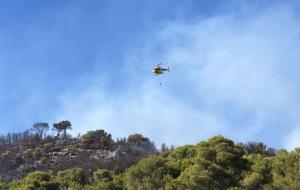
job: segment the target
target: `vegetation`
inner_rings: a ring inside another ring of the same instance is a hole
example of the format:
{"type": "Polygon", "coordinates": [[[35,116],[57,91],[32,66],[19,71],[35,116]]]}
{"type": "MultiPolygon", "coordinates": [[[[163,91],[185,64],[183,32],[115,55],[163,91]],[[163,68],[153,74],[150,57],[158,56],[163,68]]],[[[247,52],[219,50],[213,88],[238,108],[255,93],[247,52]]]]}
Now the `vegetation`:
{"type": "Polygon", "coordinates": [[[62,121],[58,123],[53,124],[53,129],[57,131],[58,133],[57,132],[57,137],[60,136],[61,132],[63,132],[63,137],[66,138],[67,136],[67,132],[65,132],[69,129],[73,129],[71,128],[71,124],[70,122],[66,120],[67,121],[62,121]]]}
{"type": "MultiPolygon", "coordinates": [[[[113,158],[114,164],[123,163],[124,160],[118,161],[123,153],[131,154],[135,154],[137,150],[144,150],[152,151],[150,155],[141,159],[135,164],[128,164],[124,171],[115,170],[115,165],[110,169],[98,168],[91,171],[83,169],[80,165],[54,173],[50,173],[45,171],[35,171],[20,180],[7,181],[0,178],[0,190],[9,190],[13,189],[32,190],[36,189],[51,190],[83,189],[86,190],[119,190],[123,189],[132,190],[151,190],[155,189],[168,190],[221,190],[225,189],[232,190],[255,190],[260,189],[269,190],[274,189],[295,190],[300,189],[300,148],[290,152],[283,150],[276,151],[267,147],[262,143],[258,143],[236,144],[231,140],[221,136],[216,136],[211,138],[207,141],[203,141],[195,145],[187,145],[176,148],[168,148],[164,143],[160,152],[151,150],[155,148],[153,143],[147,138],[139,134],[133,134],[126,138],[119,139],[115,142],[112,140],[111,135],[102,130],[95,130],[83,135],[81,142],[83,148],[100,149],[104,151],[112,150],[116,153],[113,158]]],[[[47,142],[37,150],[31,152],[27,150],[26,154],[35,154],[34,157],[42,156],[45,148],[49,152],[56,144],[52,142],[47,142]]],[[[12,151],[8,150],[2,152],[1,159],[12,157],[12,151]]],[[[18,155],[20,162],[26,161],[25,153],[18,155]]],[[[65,138],[64,134],[61,138],[65,138]]]]}
{"type": "MultiPolygon", "coordinates": [[[[14,186],[25,184],[21,181],[32,172],[39,171],[45,172],[58,182],[68,189],[70,187],[62,182],[56,179],[69,175],[59,173],[69,169],[81,167],[81,170],[74,170],[85,178],[85,183],[89,184],[87,179],[94,175],[91,173],[99,168],[106,169],[114,173],[123,173],[125,169],[136,163],[143,158],[158,152],[153,143],[147,138],[139,134],[135,134],[115,140],[113,140],[111,135],[103,130],[90,131],[81,136],[74,138],[67,134],[67,130],[71,127],[70,121],[61,121],[53,125],[53,130],[57,131],[57,136],[48,135],[47,132],[50,126],[46,123],[37,123],[33,125],[33,128],[22,133],[8,133],[6,136],[0,135],[0,175],[3,179],[2,186],[7,185],[5,182],[10,182],[13,180],[20,180],[14,186]]],[[[76,184],[77,180],[73,180],[72,188],[82,188],[82,181],[76,184]]],[[[64,180],[69,183],[71,179],[64,180]]],[[[106,185],[111,183],[104,183],[106,185]]]]}
{"type": "Polygon", "coordinates": [[[35,125],[34,123],[32,130],[36,131],[38,134],[40,139],[44,138],[43,137],[43,135],[49,128],[49,124],[47,123],[36,123],[35,125]]]}
{"type": "Polygon", "coordinates": [[[97,130],[95,131],[90,131],[86,134],[82,136],[83,142],[86,146],[86,147],[90,148],[103,149],[109,149],[113,147],[114,142],[110,134],[107,133],[103,130],[97,130]]]}

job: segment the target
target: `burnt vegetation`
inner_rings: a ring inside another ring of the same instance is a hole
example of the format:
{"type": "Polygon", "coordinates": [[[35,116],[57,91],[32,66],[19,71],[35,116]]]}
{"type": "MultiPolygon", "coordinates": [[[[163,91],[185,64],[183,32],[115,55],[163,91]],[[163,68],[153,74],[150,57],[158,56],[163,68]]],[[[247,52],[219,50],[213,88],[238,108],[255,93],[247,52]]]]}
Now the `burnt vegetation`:
{"type": "Polygon", "coordinates": [[[103,130],[90,131],[83,135],[76,137],[72,137],[66,132],[72,129],[70,121],[63,121],[53,124],[52,131],[56,132],[53,136],[46,133],[50,128],[48,123],[35,123],[32,128],[20,133],[9,133],[5,136],[0,136],[0,176],[4,179],[9,181],[15,179],[20,179],[32,172],[37,170],[44,171],[51,173],[56,173],[62,170],[80,166],[88,177],[92,171],[98,168],[105,168],[117,172],[123,172],[126,168],[135,163],[142,158],[148,155],[158,153],[153,142],[139,134],[130,135],[128,138],[124,137],[113,140],[111,135],[103,130]]]}

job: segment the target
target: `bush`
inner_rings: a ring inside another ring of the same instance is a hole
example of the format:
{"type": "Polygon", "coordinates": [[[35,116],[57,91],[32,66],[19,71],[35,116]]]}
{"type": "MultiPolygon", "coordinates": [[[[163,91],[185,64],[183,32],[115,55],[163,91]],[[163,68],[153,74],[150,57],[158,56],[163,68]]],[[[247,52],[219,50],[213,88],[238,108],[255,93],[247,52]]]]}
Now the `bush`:
{"type": "Polygon", "coordinates": [[[8,185],[5,180],[0,177],[0,190],[7,190],[9,186],[8,185]]]}
{"type": "Polygon", "coordinates": [[[56,177],[56,182],[58,182],[59,183],[61,188],[66,189],[70,189],[74,190],[78,189],[82,189],[85,184],[86,184],[86,179],[82,168],[71,168],[73,169],[69,169],[62,171],[58,172],[57,176],[56,177]]]}
{"type": "Polygon", "coordinates": [[[112,148],[112,146],[114,142],[112,139],[111,135],[107,133],[103,130],[98,130],[94,131],[90,131],[82,137],[83,144],[90,148],[104,149],[108,149],[112,148]]]}
{"type": "Polygon", "coordinates": [[[166,159],[164,159],[158,156],[150,156],[140,161],[135,165],[131,167],[126,171],[125,176],[124,182],[127,189],[132,190],[147,190],[160,189],[164,187],[166,183],[166,177],[170,175],[171,171],[168,167],[166,163],[166,159]]]}
{"type": "Polygon", "coordinates": [[[42,156],[42,152],[40,148],[36,148],[33,152],[32,156],[33,154],[33,157],[38,158],[40,158],[42,156]]]}
{"type": "Polygon", "coordinates": [[[33,155],[33,151],[34,153],[33,149],[27,149],[23,152],[23,156],[24,155],[28,157],[32,157],[33,155]]]}
{"type": "Polygon", "coordinates": [[[53,144],[51,143],[45,143],[43,146],[43,150],[46,152],[48,152],[52,151],[53,144]]]}
{"type": "Polygon", "coordinates": [[[17,182],[14,182],[10,183],[9,188],[11,190],[59,190],[59,188],[58,183],[54,182],[49,174],[45,172],[40,171],[36,171],[29,174],[28,176],[21,180],[17,182]]]}
{"type": "Polygon", "coordinates": [[[21,154],[17,154],[15,158],[17,164],[20,164],[24,162],[24,159],[21,154]]]}
{"type": "Polygon", "coordinates": [[[12,153],[10,150],[6,150],[6,151],[2,153],[1,157],[4,159],[9,157],[13,154],[12,153]]]}

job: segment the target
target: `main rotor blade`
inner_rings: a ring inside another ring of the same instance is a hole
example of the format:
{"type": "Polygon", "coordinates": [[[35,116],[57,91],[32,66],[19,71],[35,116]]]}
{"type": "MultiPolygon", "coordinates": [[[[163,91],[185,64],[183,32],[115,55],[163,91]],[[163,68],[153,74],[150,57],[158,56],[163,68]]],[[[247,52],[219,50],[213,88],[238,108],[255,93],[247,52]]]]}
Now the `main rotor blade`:
{"type": "Polygon", "coordinates": [[[167,63],[161,63],[156,66],[160,66],[169,65],[167,63]]]}

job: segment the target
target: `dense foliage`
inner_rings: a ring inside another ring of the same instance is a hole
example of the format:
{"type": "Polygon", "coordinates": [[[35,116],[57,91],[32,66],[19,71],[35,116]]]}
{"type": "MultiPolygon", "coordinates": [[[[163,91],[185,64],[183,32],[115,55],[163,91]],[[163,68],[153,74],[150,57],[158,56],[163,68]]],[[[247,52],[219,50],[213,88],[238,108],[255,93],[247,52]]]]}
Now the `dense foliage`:
{"type": "MultiPolygon", "coordinates": [[[[201,142],[196,145],[187,145],[171,150],[165,147],[160,153],[151,155],[141,160],[136,164],[130,167],[123,173],[116,173],[110,170],[102,169],[94,170],[90,177],[80,168],[69,169],[61,171],[54,175],[44,172],[37,171],[18,181],[6,182],[0,179],[0,190],[22,189],[27,190],[36,189],[51,190],[66,189],[103,190],[119,190],[123,189],[132,190],[154,190],[158,189],[165,190],[221,190],[225,189],[236,190],[251,190],[262,189],[269,190],[273,189],[296,190],[300,189],[300,148],[290,152],[284,150],[280,150],[276,151],[269,149],[261,143],[236,144],[229,139],[220,136],[216,136],[206,141],[201,142]]],[[[132,144],[138,144],[148,142],[148,139],[139,135],[133,135],[128,138],[128,142],[132,144]]],[[[93,136],[105,137],[109,136],[102,131],[96,131],[85,136],[87,142],[92,143],[89,139],[93,136]]],[[[108,141],[103,141],[106,145],[108,141]]]]}

